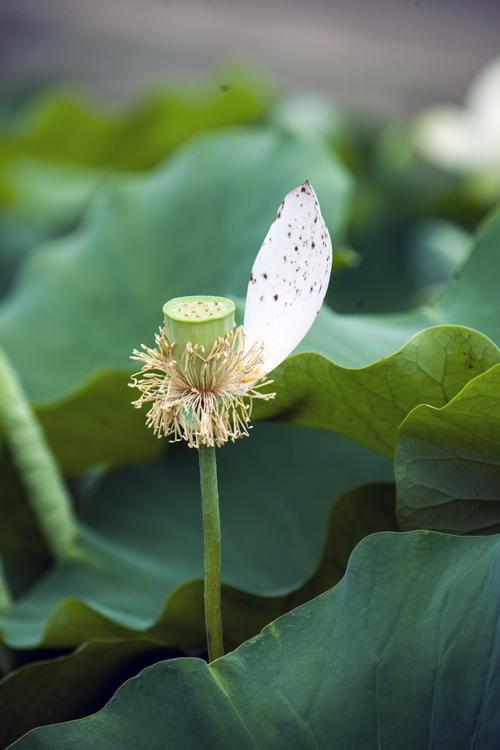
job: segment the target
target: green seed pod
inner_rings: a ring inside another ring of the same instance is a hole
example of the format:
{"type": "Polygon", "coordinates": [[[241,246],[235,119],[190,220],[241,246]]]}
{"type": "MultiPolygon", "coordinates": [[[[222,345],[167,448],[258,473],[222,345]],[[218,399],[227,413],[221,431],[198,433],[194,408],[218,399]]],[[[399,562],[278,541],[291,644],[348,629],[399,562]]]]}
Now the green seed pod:
{"type": "Polygon", "coordinates": [[[163,305],[163,310],[167,335],[171,343],[175,344],[176,357],[180,359],[185,350],[186,345],[189,341],[193,347],[202,346],[204,356],[208,356],[215,341],[224,336],[234,328],[235,304],[227,298],[215,296],[185,296],[171,299],[163,305]]]}

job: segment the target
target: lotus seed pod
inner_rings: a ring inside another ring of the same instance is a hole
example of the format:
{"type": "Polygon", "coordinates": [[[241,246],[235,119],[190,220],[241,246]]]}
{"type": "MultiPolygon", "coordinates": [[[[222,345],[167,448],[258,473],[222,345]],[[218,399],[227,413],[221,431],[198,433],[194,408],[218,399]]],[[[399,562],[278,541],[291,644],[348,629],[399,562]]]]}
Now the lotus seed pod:
{"type": "Polygon", "coordinates": [[[180,359],[185,351],[186,344],[190,342],[192,347],[203,346],[203,355],[207,356],[216,340],[226,335],[234,326],[235,305],[232,301],[223,297],[213,296],[188,296],[174,298],[165,303],[163,310],[167,335],[170,342],[175,345],[176,357],[180,359]]]}

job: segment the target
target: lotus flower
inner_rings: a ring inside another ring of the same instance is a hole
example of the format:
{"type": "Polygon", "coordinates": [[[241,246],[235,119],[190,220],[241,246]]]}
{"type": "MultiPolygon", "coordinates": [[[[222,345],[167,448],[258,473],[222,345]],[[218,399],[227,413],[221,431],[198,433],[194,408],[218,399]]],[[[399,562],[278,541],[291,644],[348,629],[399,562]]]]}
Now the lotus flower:
{"type": "Polygon", "coordinates": [[[253,400],[274,398],[275,394],[261,391],[272,382],[266,378],[299,344],[311,327],[321,307],[328,285],[332,262],[332,245],[315,192],[307,180],[288,194],[283,201],[257,255],[249,278],[243,326],[234,328],[234,302],[221,297],[203,296],[174,298],[164,305],[165,325],[157,335],[155,349],[142,345],[142,351],[134,350],[132,358],[143,363],[142,369],[132,377],[130,386],[141,391],[140,398],[132,403],[139,408],[150,402],[147,423],[158,437],[167,436],[173,441],[184,440],[193,448],[219,446],[248,434],[253,400]]]}

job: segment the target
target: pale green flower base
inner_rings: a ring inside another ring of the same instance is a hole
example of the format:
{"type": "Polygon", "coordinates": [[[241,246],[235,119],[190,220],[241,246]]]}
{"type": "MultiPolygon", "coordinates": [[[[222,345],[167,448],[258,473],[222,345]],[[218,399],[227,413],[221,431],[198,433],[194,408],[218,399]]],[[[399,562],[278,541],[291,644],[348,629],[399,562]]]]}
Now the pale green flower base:
{"type": "Polygon", "coordinates": [[[163,309],[168,337],[171,343],[175,343],[177,356],[180,357],[188,341],[193,346],[201,345],[204,349],[205,355],[208,355],[215,341],[230,331],[234,326],[235,303],[226,298],[208,295],[200,295],[174,298],[165,303],[163,309]]]}

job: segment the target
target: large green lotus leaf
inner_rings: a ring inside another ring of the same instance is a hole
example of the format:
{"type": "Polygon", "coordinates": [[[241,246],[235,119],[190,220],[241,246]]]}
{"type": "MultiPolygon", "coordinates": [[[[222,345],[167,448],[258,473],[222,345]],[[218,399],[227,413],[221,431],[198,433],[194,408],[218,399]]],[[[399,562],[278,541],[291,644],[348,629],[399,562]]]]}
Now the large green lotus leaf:
{"type": "Polygon", "coordinates": [[[119,110],[113,111],[70,89],[48,89],[30,101],[14,120],[4,125],[0,133],[0,143],[3,164],[21,157],[93,167],[106,167],[119,170],[148,169],[190,136],[201,130],[250,121],[262,115],[267,105],[268,94],[262,83],[248,76],[230,74],[223,89],[216,83],[194,87],[173,87],[150,95],[119,110]]]}
{"type": "Polygon", "coordinates": [[[461,270],[455,273],[435,308],[435,314],[443,320],[472,327],[481,331],[496,342],[500,344],[500,296],[498,292],[498,281],[496,271],[500,261],[500,211],[496,210],[483,224],[477,236],[474,248],[469,259],[461,270]]]}
{"type": "Polygon", "coordinates": [[[29,730],[37,726],[69,720],[93,713],[100,709],[124,681],[138,673],[144,667],[177,654],[153,642],[138,640],[126,642],[94,642],[87,644],[68,656],[62,656],[24,666],[0,681],[1,720],[0,725],[0,748],[4,748],[29,730]]]}
{"type": "Polygon", "coordinates": [[[96,376],[82,388],[60,400],[37,407],[36,412],[45,432],[50,445],[55,454],[62,469],[67,475],[75,475],[93,466],[101,464],[125,464],[155,458],[165,451],[166,441],[157,439],[145,426],[144,412],[131,407],[133,393],[128,387],[130,375],[124,372],[106,372],[96,376]]]}
{"type": "Polygon", "coordinates": [[[38,233],[41,237],[40,241],[32,243],[29,249],[35,252],[42,246],[44,242],[74,230],[87,206],[105,183],[111,183],[115,179],[119,182],[121,176],[104,173],[102,169],[31,159],[20,157],[4,171],[4,176],[8,181],[16,201],[4,211],[7,219],[18,222],[25,232],[38,233]]]}
{"type": "MultiPolygon", "coordinates": [[[[148,663],[167,657],[154,642],[137,639],[133,641],[105,642],[90,642],[69,655],[24,666],[0,682],[0,702],[6,714],[0,725],[0,747],[12,742],[28,730],[37,726],[74,719],[97,710],[106,702],[112,688],[116,689],[126,679],[148,663]]],[[[335,500],[330,511],[328,535],[320,565],[311,578],[302,586],[286,595],[269,598],[245,595],[242,591],[227,586],[223,587],[223,605],[227,631],[229,623],[233,644],[237,633],[240,640],[253,635],[272,619],[329,588],[343,576],[350,554],[356,543],[369,534],[382,530],[395,530],[393,486],[384,484],[371,484],[349,491],[335,500]],[[240,620],[237,628],[232,622],[236,617],[240,620]]],[[[195,589],[198,597],[194,614],[201,630],[200,613],[201,582],[183,585],[178,595],[186,596],[188,587],[195,589]]]]}
{"type": "Polygon", "coordinates": [[[48,90],[31,100],[16,117],[12,116],[0,126],[0,205],[6,207],[0,219],[0,296],[10,289],[14,276],[32,249],[36,249],[45,238],[60,234],[74,228],[88,203],[104,182],[111,181],[110,172],[147,169],[156,164],[176,147],[197,132],[255,120],[265,111],[268,96],[261,83],[241,75],[229,75],[222,90],[218,84],[184,88],[171,88],[112,112],[70,90],[48,90]]]}
{"type": "Polygon", "coordinates": [[[363,539],[351,556],[345,577],[335,588],[278,619],[232,653],[208,665],[200,659],[188,658],[159,662],[125,683],[101,711],[87,718],[33,730],[12,746],[18,750],[36,750],[65,748],[146,748],[234,749],[355,748],[359,750],[437,747],[458,750],[497,750],[500,731],[500,651],[498,647],[498,571],[500,567],[500,539],[496,537],[455,537],[420,531],[407,534],[378,533],[363,539]],[[478,638],[476,613],[481,612],[481,634],[478,638]]]}
{"type": "MultiPolygon", "coordinates": [[[[17,648],[76,645],[92,637],[123,637],[154,632],[162,642],[181,647],[203,642],[201,585],[198,579],[184,589],[180,586],[202,575],[202,538],[197,455],[186,447],[171,451],[163,461],[113,472],[102,479],[83,503],[83,522],[78,540],[66,561],[52,569],[0,619],[6,642],[17,648]]],[[[252,595],[271,596],[288,595],[310,577],[318,563],[326,532],[328,511],[332,498],[358,482],[388,478],[393,470],[389,462],[333,434],[271,424],[258,425],[251,438],[219,451],[224,583],[245,592],[227,622],[228,642],[241,642],[240,632],[255,632],[249,619],[252,608],[252,595]]],[[[357,532],[346,531],[346,523],[339,524],[347,540],[357,532]]],[[[382,511],[382,528],[386,528],[387,510],[382,511]]],[[[272,619],[265,613],[260,625],[272,619]]]]}
{"type": "Polygon", "coordinates": [[[402,529],[426,528],[455,533],[482,533],[500,530],[500,365],[473,379],[449,404],[439,409],[424,405],[417,406],[401,425],[395,468],[397,482],[398,516],[402,529]]]}
{"type": "Polygon", "coordinates": [[[9,128],[0,133],[1,166],[0,177],[7,191],[7,202],[15,214],[23,216],[29,225],[47,228],[66,228],[77,220],[88,202],[104,181],[102,176],[111,172],[149,169],[194,134],[202,131],[256,120],[265,110],[268,96],[261,83],[245,78],[231,76],[223,92],[216,84],[187,88],[175,88],[155,94],[113,113],[69,90],[49,90],[35,99],[9,128]],[[65,137],[70,131],[72,138],[65,137]]]}
{"type": "Polygon", "coordinates": [[[341,367],[320,354],[298,354],[287,359],[275,372],[275,387],[279,395],[277,399],[255,409],[256,417],[273,417],[297,424],[335,430],[374,450],[391,457],[396,443],[398,427],[410,410],[422,402],[440,407],[457,393],[471,378],[500,362],[500,350],[487,338],[470,329],[451,326],[437,326],[419,333],[397,352],[367,367],[355,369],[341,367]]]}
{"type": "Polygon", "coordinates": [[[13,287],[18,270],[29,255],[31,249],[45,239],[45,234],[37,228],[29,225],[20,219],[6,215],[3,211],[0,215],[0,299],[13,287]]]}

